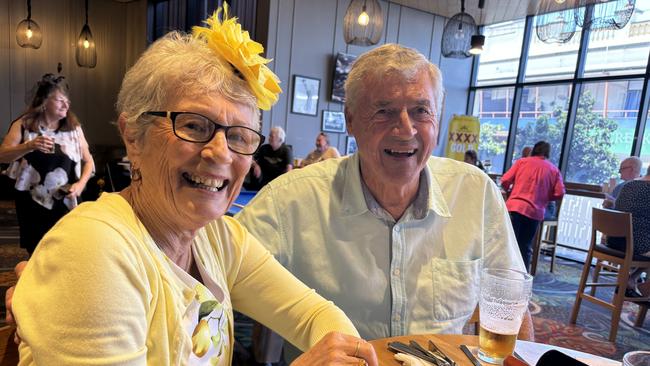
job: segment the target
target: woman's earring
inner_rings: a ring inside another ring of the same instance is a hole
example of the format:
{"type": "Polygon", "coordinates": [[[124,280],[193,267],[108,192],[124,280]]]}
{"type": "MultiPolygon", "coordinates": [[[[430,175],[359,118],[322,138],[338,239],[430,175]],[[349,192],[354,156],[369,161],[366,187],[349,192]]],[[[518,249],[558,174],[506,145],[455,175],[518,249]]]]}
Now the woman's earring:
{"type": "Polygon", "coordinates": [[[134,182],[140,181],[142,178],[141,172],[140,169],[133,166],[131,166],[130,173],[131,180],[134,182]]]}

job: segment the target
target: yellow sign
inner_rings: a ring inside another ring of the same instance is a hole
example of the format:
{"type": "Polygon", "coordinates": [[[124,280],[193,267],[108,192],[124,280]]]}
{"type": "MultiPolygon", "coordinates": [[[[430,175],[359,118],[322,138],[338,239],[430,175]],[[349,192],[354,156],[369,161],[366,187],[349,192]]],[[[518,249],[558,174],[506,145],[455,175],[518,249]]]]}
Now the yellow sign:
{"type": "Polygon", "coordinates": [[[449,124],[448,136],[445,155],[446,157],[461,161],[463,161],[465,152],[470,149],[478,152],[480,132],[480,124],[477,117],[462,115],[454,115],[449,124]]]}

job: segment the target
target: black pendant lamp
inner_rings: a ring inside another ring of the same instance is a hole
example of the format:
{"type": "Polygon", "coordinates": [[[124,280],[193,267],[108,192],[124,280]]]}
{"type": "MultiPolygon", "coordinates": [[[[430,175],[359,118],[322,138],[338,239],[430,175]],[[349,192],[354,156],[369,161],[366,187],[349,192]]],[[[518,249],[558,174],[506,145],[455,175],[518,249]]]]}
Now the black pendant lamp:
{"type": "Polygon", "coordinates": [[[21,21],[18,25],[16,31],[16,40],[19,46],[24,48],[28,48],[37,49],[41,46],[42,42],[42,34],[41,30],[39,26],[36,22],[31,19],[31,0],[27,0],[27,4],[28,14],[27,18],[21,21]]]}
{"type": "MultiPolygon", "coordinates": [[[[485,36],[479,33],[471,36],[471,43],[470,41],[471,46],[468,52],[472,55],[477,56],[475,55],[480,55],[483,51],[483,47],[485,44],[485,36]]],[[[480,15],[479,22],[482,22],[482,12],[485,4],[485,0],[479,0],[479,5],[480,15]]]]}
{"type": "Polygon", "coordinates": [[[469,52],[471,45],[471,39],[473,35],[477,34],[477,26],[475,21],[469,14],[465,13],[464,0],[461,0],[461,11],[448,20],[444,28],[442,38],[442,56],[450,58],[466,58],[472,56],[469,52]]]}
{"type": "Polygon", "coordinates": [[[85,0],[85,23],[82,29],[76,46],[76,50],[75,54],[77,63],[79,67],[94,68],[97,62],[97,57],[95,44],[88,22],[88,0],[85,0]]]}
{"type": "Polygon", "coordinates": [[[344,38],[346,43],[363,46],[368,46],[377,44],[381,38],[383,27],[383,15],[378,0],[352,0],[347,9],[344,19],[344,38]]]}

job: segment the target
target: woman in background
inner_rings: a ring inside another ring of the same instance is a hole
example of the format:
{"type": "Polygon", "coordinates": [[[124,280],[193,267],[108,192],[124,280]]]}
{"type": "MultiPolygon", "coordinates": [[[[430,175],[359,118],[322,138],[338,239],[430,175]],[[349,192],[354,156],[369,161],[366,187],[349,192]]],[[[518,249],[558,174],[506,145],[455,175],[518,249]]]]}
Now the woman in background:
{"type": "Polygon", "coordinates": [[[465,152],[464,157],[464,162],[477,167],[483,171],[485,171],[485,169],[482,163],[478,160],[478,156],[476,151],[470,149],[465,152]]]}
{"type": "Polygon", "coordinates": [[[87,143],[77,118],[70,110],[70,103],[64,78],[47,74],[36,84],[36,92],[28,108],[19,119],[13,122],[0,148],[0,163],[11,163],[7,173],[12,178],[16,180],[16,208],[20,232],[20,243],[31,255],[44,234],[63,216],[73,208],[94,171],[94,163],[87,143]]]}

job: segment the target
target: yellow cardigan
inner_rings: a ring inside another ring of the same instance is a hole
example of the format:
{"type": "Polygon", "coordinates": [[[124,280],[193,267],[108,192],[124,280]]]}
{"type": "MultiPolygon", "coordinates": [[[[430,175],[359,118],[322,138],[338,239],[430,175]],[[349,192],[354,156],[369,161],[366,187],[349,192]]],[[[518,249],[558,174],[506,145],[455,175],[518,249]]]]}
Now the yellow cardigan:
{"type": "MultiPolygon", "coordinates": [[[[184,311],[195,294],[194,289],[187,287],[173,274],[163,253],[156,245],[127,202],[117,194],[105,194],[96,202],[84,203],[63,218],[41,241],[18,283],[13,300],[13,308],[22,340],[20,347],[20,365],[183,365],[189,357],[192,345],[190,336],[184,331],[181,322],[184,311]]],[[[297,280],[278,263],[245,228],[232,218],[224,217],[199,230],[193,244],[199,260],[225,292],[224,306],[228,310],[230,343],[227,353],[228,360],[232,360],[232,312],[233,308],[269,326],[302,350],[309,348],[327,333],[336,330],[357,336],[357,331],[342,311],[297,280]]]]}

